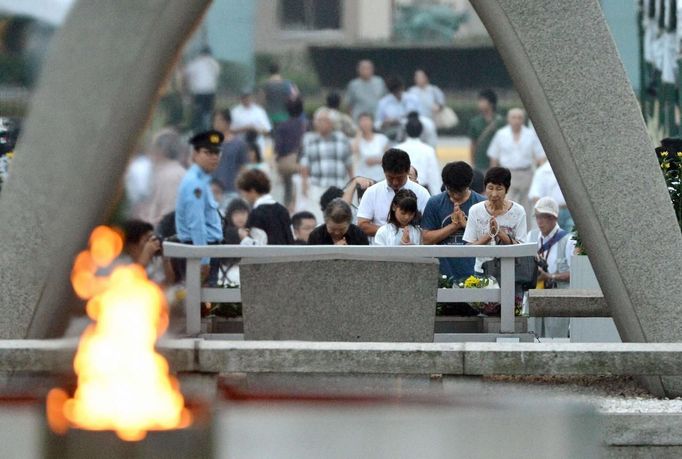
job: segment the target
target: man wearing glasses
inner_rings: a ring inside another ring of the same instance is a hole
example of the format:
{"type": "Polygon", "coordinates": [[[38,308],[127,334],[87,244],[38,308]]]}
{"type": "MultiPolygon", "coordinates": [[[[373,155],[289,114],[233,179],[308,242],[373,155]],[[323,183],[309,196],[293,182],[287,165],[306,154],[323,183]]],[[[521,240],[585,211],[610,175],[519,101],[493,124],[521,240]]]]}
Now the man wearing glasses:
{"type": "MultiPolygon", "coordinates": [[[[189,141],[193,148],[192,156],[193,164],[182,179],[179,189],[176,204],[175,224],[179,241],[186,244],[199,245],[205,245],[220,244],[223,239],[223,234],[220,215],[218,209],[218,204],[214,199],[210,189],[211,174],[216,170],[220,159],[220,148],[225,136],[218,131],[210,130],[195,135],[189,141]]],[[[219,265],[218,260],[211,260],[209,273],[209,258],[201,259],[203,277],[209,276],[209,283],[213,277],[217,276],[219,265]]]]}
{"type": "MultiPolygon", "coordinates": [[[[469,209],[475,204],[486,200],[484,196],[477,193],[469,188],[473,179],[473,169],[466,163],[461,161],[446,164],[442,171],[442,179],[445,187],[445,191],[430,198],[424,211],[421,224],[422,230],[422,237],[424,245],[464,245],[463,237],[466,226],[469,209]]],[[[456,281],[474,274],[474,258],[440,258],[440,273],[456,281]]]]}

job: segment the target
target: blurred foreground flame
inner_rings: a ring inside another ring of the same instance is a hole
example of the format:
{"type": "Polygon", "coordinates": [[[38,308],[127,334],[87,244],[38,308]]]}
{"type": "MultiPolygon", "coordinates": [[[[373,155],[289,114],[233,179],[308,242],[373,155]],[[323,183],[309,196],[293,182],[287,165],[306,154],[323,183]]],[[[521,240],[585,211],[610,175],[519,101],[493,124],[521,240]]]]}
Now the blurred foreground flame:
{"type": "Polygon", "coordinates": [[[78,378],[78,385],[73,398],[69,398],[65,391],[57,388],[50,391],[47,400],[47,415],[50,426],[56,433],[64,433],[71,426],[87,430],[114,430],[122,440],[135,441],[143,439],[149,430],[165,430],[182,428],[191,424],[191,415],[184,405],[184,400],[176,380],[170,375],[167,361],[153,349],[156,341],[168,326],[168,310],[161,288],[149,281],[143,267],[134,264],[116,267],[109,277],[97,277],[97,269],[108,267],[121,252],[123,245],[121,236],[109,227],[100,226],[93,231],[89,243],[89,250],[81,252],[76,258],[71,278],[74,289],[80,297],[87,300],[87,315],[97,323],[89,326],[83,333],[74,362],[74,368],[78,378]]]}

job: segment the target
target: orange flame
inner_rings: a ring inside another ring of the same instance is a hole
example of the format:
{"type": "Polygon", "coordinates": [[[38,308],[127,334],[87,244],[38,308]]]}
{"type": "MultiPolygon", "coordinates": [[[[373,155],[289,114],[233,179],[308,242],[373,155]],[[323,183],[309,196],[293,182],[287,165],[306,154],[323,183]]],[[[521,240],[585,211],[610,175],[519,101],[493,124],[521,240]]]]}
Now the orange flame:
{"type": "Polygon", "coordinates": [[[116,267],[108,278],[97,276],[97,268],[106,268],[121,252],[123,243],[120,235],[108,227],[100,226],[91,235],[88,251],[81,252],[76,258],[71,278],[76,293],[81,297],[89,300],[86,307],[88,316],[97,322],[88,327],[83,334],[74,362],[74,368],[78,378],[78,386],[73,398],[69,399],[61,389],[53,389],[48,395],[47,406],[48,422],[56,433],[65,432],[67,424],[89,430],[114,430],[121,439],[129,441],[142,440],[149,430],[166,430],[187,427],[191,422],[191,414],[184,407],[184,401],[177,380],[170,376],[167,361],[153,349],[156,341],[168,326],[168,312],[164,296],[159,287],[147,279],[144,269],[137,264],[116,267]]]}

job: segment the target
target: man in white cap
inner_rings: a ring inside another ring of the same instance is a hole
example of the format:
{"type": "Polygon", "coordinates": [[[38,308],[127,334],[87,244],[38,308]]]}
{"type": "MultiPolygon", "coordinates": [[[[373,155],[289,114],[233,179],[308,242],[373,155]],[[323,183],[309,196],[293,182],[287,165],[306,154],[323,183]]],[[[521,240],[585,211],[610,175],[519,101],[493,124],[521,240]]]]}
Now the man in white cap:
{"type": "MultiPolygon", "coordinates": [[[[558,203],[550,197],[543,197],[537,201],[534,207],[534,212],[537,228],[528,233],[527,242],[537,242],[538,246],[537,256],[539,264],[538,288],[568,288],[570,279],[570,265],[576,242],[572,238],[572,234],[558,226],[559,207],[558,203]]],[[[568,337],[569,318],[548,318],[541,321],[540,328],[541,336],[550,337],[568,337]]]]}

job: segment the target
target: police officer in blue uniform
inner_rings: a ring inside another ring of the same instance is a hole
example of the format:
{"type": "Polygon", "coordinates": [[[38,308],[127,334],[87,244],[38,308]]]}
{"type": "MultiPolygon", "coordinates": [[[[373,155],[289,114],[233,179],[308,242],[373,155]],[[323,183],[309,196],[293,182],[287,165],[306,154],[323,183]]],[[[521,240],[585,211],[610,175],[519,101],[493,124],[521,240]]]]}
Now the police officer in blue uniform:
{"type": "MultiPolygon", "coordinates": [[[[223,239],[223,231],[217,202],[213,198],[210,188],[211,173],[217,168],[220,158],[220,147],[224,139],[223,133],[213,130],[195,134],[189,141],[193,148],[192,158],[193,163],[181,182],[176,203],[175,221],[178,239],[183,243],[195,245],[208,245],[221,244],[223,239]]],[[[205,258],[201,260],[203,277],[208,276],[209,283],[214,283],[217,278],[219,267],[219,260],[205,258]]]]}

